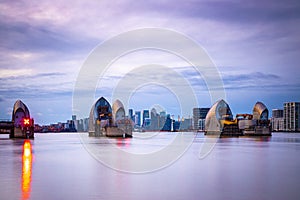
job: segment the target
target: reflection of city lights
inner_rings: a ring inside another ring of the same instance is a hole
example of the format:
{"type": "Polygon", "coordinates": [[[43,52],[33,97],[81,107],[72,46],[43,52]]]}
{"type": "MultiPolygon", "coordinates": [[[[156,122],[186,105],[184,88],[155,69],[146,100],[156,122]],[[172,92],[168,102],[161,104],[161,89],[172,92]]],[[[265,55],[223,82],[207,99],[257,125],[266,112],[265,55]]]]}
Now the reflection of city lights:
{"type": "Polygon", "coordinates": [[[22,165],[22,200],[24,200],[29,199],[30,195],[31,174],[32,166],[32,153],[31,144],[29,140],[25,140],[25,141],[23,145],[22,165]]]}
{"type": "Polygon", "coordinates": [[[117,138],[116,141],[117,139],[116,143],[118,147],[128,147],[131,145],[128,143],[128,139],[126,138],[117,138]]]}

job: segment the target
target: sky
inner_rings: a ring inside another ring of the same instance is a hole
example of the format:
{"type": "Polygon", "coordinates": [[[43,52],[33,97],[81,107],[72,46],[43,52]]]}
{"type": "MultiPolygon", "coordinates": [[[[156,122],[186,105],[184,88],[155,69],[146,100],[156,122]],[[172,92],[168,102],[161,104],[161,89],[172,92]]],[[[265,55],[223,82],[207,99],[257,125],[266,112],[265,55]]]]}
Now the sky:
{"type": "MultiPolygon", "coordinates": [[[[153,27],[173,30],[185,35],[203,47],[217,68],[222,78],[226,95],[226,100],[229,104],[233,113],[251,113],[253,105],[258,101],[262,101],[269,109],[282,108],[285,101],[300,101],[300,81],[299,77],[300,49],[300,2],[296,0],[281,1],[277,0],[271,1],[260,0],[248,1],[228,1],[176,0],[144,1],[122,0],[111,1],[105,0],[99,1],[93,0],[77,1],[47,0],[19,1],[1,0],[0,8],[0,119],[10,119],[13,105],[16,100],[20,99],[29,107],[31,114],[36,123],[46,124],[69,120],[74,112],[72,104],[73,92],[78,75],[83,64],[93,50],[101,43],[119,34],[136,29],[153,27]]],[[[95,93],[95,99],[101,96],[109,96],[117,84],[135,66],[152,63],[167,65],[183,76],[189,83],[195,92],[199,107],[210,107],[213,103],[205,86],[205,81],[186,63],[172,55],[168,55],[164,52],[143,50],[123,57],[113,63],[106,75],[106,79],[99,80],[97,89],[95,93]]],[[[153,84],[138,87],[132,94],[128,106],[137,110],[148,109],[156,103],[172,114],[176,115],[181,114],[186,116],[192,113],[192,107],[189,113],[179,113],[178,108],[178,97],[165,87],[153,84]]],[[[171,77],[166,76],[172,83],[171,77]]],[[[88,109],[93,105],[87,105],[88,109]]]]}

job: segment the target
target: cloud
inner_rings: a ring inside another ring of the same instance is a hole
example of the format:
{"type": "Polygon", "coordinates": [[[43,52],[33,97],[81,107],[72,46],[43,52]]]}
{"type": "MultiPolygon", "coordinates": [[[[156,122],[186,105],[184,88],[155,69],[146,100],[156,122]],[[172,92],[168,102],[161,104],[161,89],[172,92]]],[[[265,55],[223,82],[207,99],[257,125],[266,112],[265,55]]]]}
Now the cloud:
{"type": "Polygon", "coordinates": [[[32,71],[31,69],[0,69],[0,78],[16,77],[20,76],[29,75],[33,72],[32,71]]]}
{"type": "Polygon", "coordinates": [[[18,76],[12,76],[4,77],[0,78],[0,82],[1,86],[0,91],[1,95],[7,99],[20,99],[45,100],[50,101],[57,98],[70,98],[72,95],[72,91],[74,82],[69,80],[66,73],[58,72],[51,73],[40,73],[28,75],[26,74],[24,75],[22,74],[18,76]]]}
{"type": "MultiPolygon", "coordinates": [[[[241,67],[220,67],[219,69],[221,74],[221,78],[223,81],[226,92],[235,91],[246,90],[244,91],[250,90],[254,90],[264,92],[268,91],[275,92],[273,88],[276,88],[276,92],[295,92],[300,89],[300,82],[294,79],[286,80],[284,76],[279,75],[271,73],[266,73],[258,71],[245,70],[241,70],[240,71],[241,67]]],[[[208,92],[205,81],[201,75],[190,66],[186,66],[184,67],[178,68],[179,72],[184,76],[195,89],[195,91],[208,92]]],[[[216,89],[222,89],[220,88],[213,88],[216,89]]]]}
{"type": "Polygon", "coordinates": [[[229,74],[223,75],[224,85],[225,88],[228,93],[233,93],[231,92],[237,93],[240,91],[246,92],[255,91],[257,95],[265,93],[270,93],[277,94],[283,96],[287,96],[287,98],[291,98],[296,95],[297,91],[299,91],[300,87],[300,82],[296,80],[285,80],[285,78],[281,76],[269,73],[255,72],[245,74],[239,74],[231,75],[229,74]]]}
{"type": "Polygon", "coordinates": [[[279,80],[280,78],[280,76],[273,74],[268,74],[260,72],[251,72],[253,73],[243,74],[235,74],[237,75],[224,74],[223,79],[226,82],[241,82],[258,81],[268,81],[279,80]]]}
{"type": "Polygon", "coordinates": [[[253,1],[249,2],[239,1],[209,1],[203,2],[199,1],[195,1],[184,3],[180,6],[185,11],[184,13],[191,16],[201,16],[209,19],[222,20],[220,21],[239,23],[241,24],[245,22],[250,23],[255,23],[275,21],[283,21],[293,19],[300,19],[300,6],[299,1],[293,0],[288,3],[284,3],[280,1],[270,1],[266,0],[264,1],[253,1]],[[186,11],[190,10],[190,12],[186,11]]]}
{"type": "Polygon", "coordinates": [[[0,69],[0,81],[3,81],[15,79],[21,80],[19,79],[31,79],[45,77],[54,77],[67,75],[65,73],[59,72],[44,73],[40,73],[34,74],[32,69],[0,69]]]}

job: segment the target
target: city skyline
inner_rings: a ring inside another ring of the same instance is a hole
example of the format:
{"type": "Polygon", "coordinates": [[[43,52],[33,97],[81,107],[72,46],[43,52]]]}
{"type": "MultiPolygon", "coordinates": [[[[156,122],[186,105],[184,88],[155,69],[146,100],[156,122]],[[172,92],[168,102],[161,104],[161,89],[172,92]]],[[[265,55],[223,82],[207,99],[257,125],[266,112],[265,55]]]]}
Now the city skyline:
{"type": "MultiPolygon", "coordinates": [[[[270,110],[281,107],[284,102],[299,101],[300,97],[299,62],[300,44],[299,35],[300,2],[296,1],[283,2],[279,1],[254,1],[250,2],[232,1],[221,2],[211,1],[180,1],[176,3],[168,0],[160,3],[150,2],[121,1],[116,1],[113,6],[110,1],[90,1],[69,3],[58,1],[4,1],[0,3],[1,16],[0,21],[2,42],[0,49],[0,118],[10,119],[13,103],[18,99],[24,101],[28,106],[36,122],[40,124],[50,124],[59,121],[66,121],[73,114],[72,105],[72,98],[74,86],[79,70],[89,54],[97,45],[110,38],[123,32],[138,28],[153,27],[164,28],[177,31],[188,36],[204,48],[207,52],[219,71],[223,81],[226,94],[226,101],[230,103],[233,113],[243,113],[249,111],[257,100],[264,102],[270,110]]],[[[114,87],[125,75],[131,67],[151,63],[158,63],[172,67],[190,83],[195,92],[199,107],[211,107],[210,97],[203,79],[193,68],[177,58],[164,52],[142,51],[127,56],[115,62],[107,72],[105,78],[98,83],[104,85],[111,83],[106,87],[98,87],[95,93],[95,97],[102,96],[110,97],[114,87]]],[[[178,101],[172,92],[163,87],[155,85],[148,85],[137,90],[128,104],[136,110],[143,108],[150,108],[156,103],[176,116],[180,113],[178,101]]],[[[165,77],[171,81],[173,77],[165,77]]],[[[85,105],[89,108],[93,105],[85,105]]]]}
{"type": "MultiPolygon", "coordinates": [[[[190,120],[191,126],[195,130],[204,130],[206,116],[210,108],[197,107],[192,109],[192,115],[187,117],[188,116],[179,116],[181,115],[176,116],[159,107],[152,107],[151,109],[147,108],[140,110],[134,110],[133,108],[129,108],[127,112],[125,111],[125,117],[131,119],[135,126],[140,128],[144,128],[147,126],[152,127],[151,123],[152,123],[153,118],[160,117],[169,117],[175,122],[181,122],[186,120],[190,120]],[[144,119],[149,120],[149,124],[143,123],[144,119]],[[150,114],[144,115],[145,112],[150,114]]],[[[298,121],[299,112],[299,108],[300,102],[284,102],[281,107],[268,109],[269,111],[269,118],[268,118],[271,122],[273,131],[289,131],[293,130],[289,128],[284,128],[284,110],[288,113],[286,106],[287,105],[295,104],[297,106],[293,109],[297,109],[293,112],[295,115],[295,119],[291,119],[298,121]]],[[[82,127],[81,129],[87,130],[87,127],[83,128],[85,126],[88,126],[88,124],[82,125],[89,122],[82,122],[90,118],[83,118],[77,119],[77,115],[72,115],[72,120],[68,119],[66,123],[67,125],[71,121],[76,124],[75,127],[77,127],[79,122],[82,127]]],[[[249,111],[246,113],[235,113],[238,115],[246,115],[252,113],[249,111]]],[[[59,125],[66,122],[56,122],[49,125],[59,125]]],[[[41,124],[44,126],[49,126],[45,124],[41,124]]],[[[298,127],[298,125],[295,126],[298,127]]]]}
{"type": "MultiPolygon", "coordinates": [[[[193,116],[188,118],[178,116],[177,121],[175,116],[160,108],[151,108],[151,116],[149,110],[145,109],[142,112],[137,110],[135,111],[131,108],[128,109],[128,115],[126,115],[123,104],[120,100],[116,100],[111,107],[110,103],[102,96],[92,108],[89,118],[85,118],[77,119],[77,115],[72,115],[72,119],[65,122],[59,122],[48,125],[42,125],[31,122],[29,116],[29,110],[23,102],[18,99],[14,105],[13,123],[30,125],[32,123],[32,129],[35,132],[89,132],[89,135],[94,136],[96,128],[89,128],[96,124],[101,123],[102,125],[109,124],[113,127],[122,127],[127,130],[143,132],[148,131],[165,131],[169,132],[186,131],[205,131],[206,134],[211,128],[210,134],[216,130],[212,127],[210,121],[216,118],[214,121],[222,119],[220,122],[227,126],[226,130],[224,134],[255,134],[255,133],[268,135],[273,131],[276,132],[299,132],[300,102],[287,102],[283,103],[284,109],[272,109],[272,117],[267,107],[261,102],[256,102],[253,108],[253,113],[239,113],[234,117],[229,105],[223,100],[218,101],[210,108],[193,108],[193,116]],[[27,109],[27,118],[21,118],[20,109],[27,109]],[[257,124],[257,129],[253,129],[252,124],[257,124]],[[207,124],[210,128],[206,129],[207,124]],[[16,114],[16,109],[19,114],[16,114]],[[216,113],[216,108],[218,113],[216,113]],[[123,126],[127,124],[128,126],[123,126]]],[[[2,121],[2,127],[7,127],[8,121],[2,121]]]]}

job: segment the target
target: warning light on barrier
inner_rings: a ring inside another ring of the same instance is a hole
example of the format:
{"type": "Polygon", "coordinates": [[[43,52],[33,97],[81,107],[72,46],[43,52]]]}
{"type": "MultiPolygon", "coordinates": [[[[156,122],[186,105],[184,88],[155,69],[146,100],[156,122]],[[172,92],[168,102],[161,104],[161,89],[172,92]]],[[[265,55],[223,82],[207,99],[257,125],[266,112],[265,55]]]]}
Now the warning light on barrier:
{"type": "Polygon", "coordinates": [[[23,121],[24,126],[29,126],[30,124],[30,119],[28,118],[24,118],[23,121]]]}

